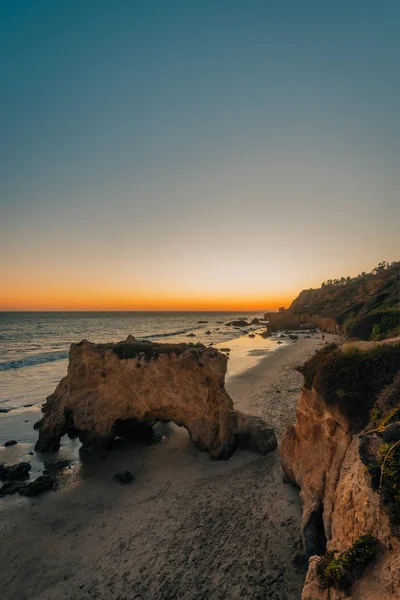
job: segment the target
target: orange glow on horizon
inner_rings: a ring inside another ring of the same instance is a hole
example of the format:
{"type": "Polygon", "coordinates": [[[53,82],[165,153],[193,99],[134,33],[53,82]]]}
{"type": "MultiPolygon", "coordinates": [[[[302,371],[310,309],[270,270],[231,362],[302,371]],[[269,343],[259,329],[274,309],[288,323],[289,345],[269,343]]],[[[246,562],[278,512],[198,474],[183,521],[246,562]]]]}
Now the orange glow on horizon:
{"type": "Polygon", "coordinates": [[[3,295],[0,299],[0,311],[7,311],[200,311],[248,311],[261,312],[269,310],[276,310],[282,306],[287,307],[296,295],[285,297],[217,297],[208,297],[193,296],[189,297],[161,296],[157,298],[140,296],[119,298],[104,294],[85,294],[73,292],[67,293],[54,292],[50,293],[33,293],[31,289],[29,293],[3,295]]]}

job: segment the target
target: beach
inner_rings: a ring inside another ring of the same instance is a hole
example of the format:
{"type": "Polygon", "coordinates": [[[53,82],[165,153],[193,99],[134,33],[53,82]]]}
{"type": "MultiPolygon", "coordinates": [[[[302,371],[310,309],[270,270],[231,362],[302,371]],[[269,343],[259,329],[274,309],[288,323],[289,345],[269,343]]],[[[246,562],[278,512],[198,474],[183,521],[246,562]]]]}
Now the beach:
{"type": "MultiPolygon", "coordinates": [[[[0,595],[5,600],[92,600],[163,600],[179,598],[190,600],[254,599],[293,600],[300,598],[307,565],[302,556],[300,533],[301,506],[297,490],[283,482],[278,451],[262,456],[240,449],[227,461],[213,461],[192,444],[185,429],[170,423],[155,426],[163,440],[155,445],[135,444],[122,441],[115,449],[99,456],[87,456],[77,465],[61,472],[59,489],[32,500],[12,497],[0,501],[1,562],[2,572],[0,595]],[[126,468],[135,476],[132,484],[120,486],[113,481],[113,474],[126,468]]],[[[317,333],[306,339],[303,333],[295,342],[275,336],[266,340],[244,336],[216,345],[231,348],[226,387],[238,410],[261,417],[274,428],[279,442],[288,424],[295,422],[295,409],[304,379],[295,369],[325,343],[337,340],[337,336],[317,333]]]]}

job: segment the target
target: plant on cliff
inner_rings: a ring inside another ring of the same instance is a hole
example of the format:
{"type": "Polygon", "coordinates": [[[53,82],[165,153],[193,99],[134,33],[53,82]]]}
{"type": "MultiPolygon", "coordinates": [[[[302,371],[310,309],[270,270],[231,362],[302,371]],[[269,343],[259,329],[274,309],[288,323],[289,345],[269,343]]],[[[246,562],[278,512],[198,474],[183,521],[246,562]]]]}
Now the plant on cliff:
{"type": "Polygon", "coordinates": [[[378,453],[378,459],[380,467],[380,473],[379,490],[383,503],[387,507],[392,523],[396,524],[400,524],[400,441],[393,443],[385,443],[380,446],[378,453]]]}
{"type": "Polygon", "coordinates": [[[349,590],[356,579],[362,575],[366,567],[376,556],[378,549],[378,539],[368,533],[357,538],[349,549],[339,554],[337,551],[327,552],[322,558],[318,566],[318,577],[323,588],[333,587],[344,590],[349,590]]]}
{"type": "Polygon", "coordinates": [[[369,420],[369,414],[378,396],[386,386],[390,386],[399,371],[400,363],[400,344],[381,344],[364,351],[354,347],[344,350],[328,346],[317,353],[299,369],[305,377],[305,386],[309,389],[313,386],[324,398],[327,404],[336,404],[342,413],[346,415],[353,429],[358,430],[362,429],[369,420]]]}
{"type": "Polygon", "coordinates": [[[383,310],[374,310],[366,315],[354,320],[347,325],[346,332],[349,337],[354,337],[364,339],[384,339],[384,338],[395,334],[400,324],[400,310],[397,308],[387,308],[383,310]]]}

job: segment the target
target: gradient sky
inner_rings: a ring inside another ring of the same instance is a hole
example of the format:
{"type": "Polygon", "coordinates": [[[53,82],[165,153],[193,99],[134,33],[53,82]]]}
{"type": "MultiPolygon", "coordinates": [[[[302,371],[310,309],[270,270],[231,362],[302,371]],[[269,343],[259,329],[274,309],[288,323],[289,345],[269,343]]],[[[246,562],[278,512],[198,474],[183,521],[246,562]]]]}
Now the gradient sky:
{"type": "Polygon", "coordinates": [[[321,280],[366,272],[382,260],[400,260],[400,1],[219,0],[144,1],[124,0],[0,0],[0,309],[265,309],[288,303],[302,288],[320,285],[321,280]]]}

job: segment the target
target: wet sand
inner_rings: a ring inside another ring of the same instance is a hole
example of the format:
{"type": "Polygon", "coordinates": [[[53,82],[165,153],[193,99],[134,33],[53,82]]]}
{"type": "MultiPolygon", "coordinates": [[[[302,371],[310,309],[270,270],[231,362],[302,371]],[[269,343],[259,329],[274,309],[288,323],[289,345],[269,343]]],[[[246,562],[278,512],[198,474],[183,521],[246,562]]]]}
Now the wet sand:
{"type": "MultiPolygon", "coordinates": [[[[0,563],[2,567],[0,597],[5,600],[166,600],[178,598],[188,600],[226,600],[245,599],[296,600],[300,598],[305,571],[300,559],[301,548],[299,533],[300,505],[296,490],[282,481],[278,451],[263,457],[239,449],[227,462],[215,462],[192,445],[186,431],[172,424],[158,426],[164,437],[160,444],[149,446],[122,442],[117,448],[101,457],[86,457],[79,466],[64,471],[60,478],[60,489],[32,500],[25,498],[6,498],[0,501],[0,563]],[[112,480],[113,473],[126,469],[136,478],[132,484],[121,487],[112,480]]],[[[256,339],[240,338],[227,345],[232,347],[227,388],[238,409],[263,417],[274,428],[279,439],[288,423],[295,421],[295,407],[302,383],[302,376],[293,369],[313,354],[322,343],[321,336],[317,335],[279,348],[272,340],[278,350],[263,354],[271,346],[256,339]],[[257,355],[258,364],[243,361],[257,355]]],[[[332,341],[335,337],[327,335],[325,340],[332,341]]]]}

